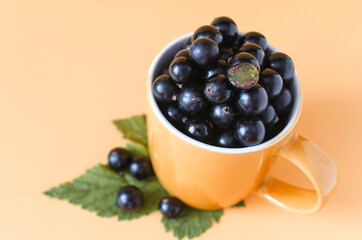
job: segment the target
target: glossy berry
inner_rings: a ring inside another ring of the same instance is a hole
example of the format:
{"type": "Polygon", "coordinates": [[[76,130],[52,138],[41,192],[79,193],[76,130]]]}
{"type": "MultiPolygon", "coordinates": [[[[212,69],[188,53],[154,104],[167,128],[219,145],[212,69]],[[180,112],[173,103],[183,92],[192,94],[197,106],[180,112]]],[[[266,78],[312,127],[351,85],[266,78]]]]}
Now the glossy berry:
{"type": "Polygon", "coordinates": [[[185,58],[189,59],[189,50],[187,49],[183,49],[179,51],[178,51],[175,56],[174,58],[183,57],[187,57],[185,58]]]}
{"type": "Polygon", "coordinates": [[[171,63],[169,67],[169,72],[172,79],[178,84],[184,84],[188,82],[191,82],[195,75],[196,70],[195,72],[191,63],[186,57],[181,56],[176,58],[171,62],[171,63]]]}
{"type": "Polygon", "coordinates": [[[270,126],[274,124],[279,121],[279,118],[278,118],[275,110],[272,105],[268,105],[268,106],[265,111],[264,111],[258,115],[258,118],[265,124],[263,125],[268,125],[270,126]]]}
{"type": "Polygon", "coordinates": [[[241,90],[238,96],[237,97],[236,105],[239,110],[247,115],[256,115],[262,112],[267,108],[268,104],[268,96],[266,91],[261,85],[257,84],[254,87],[248,90],[241,90]]]}
{"type": "Polygon", "coordinates": [[[207,108],[207,103],[204,97],[202,90],[199,85],[195,84],[192,84],[184,86],[183,87],[180,91],[178,101],[178,105],[181,110],[185,113],[189,115],[193,115],[198,114],[203,111],[207,108]]]}
{"type": "Polygon", "coordinates": [[[281,76],[275,71],[271,69],[267,68],[261,72],[259,82],[265,89],[267,92],[269,97],[272,98],[277,97],[275,96],[279,95],[283,88],[283,80],[281,76]]]}
{"type": "Polygon", "coordinates": [[[178,89],[176,84],[172,80],[169,75],[161,75],[155,79],[152,85],[152,91],[154,96],[158,102],[164,103],[168,103],[175,102],[177,99],[178,89]]]}
{"type": "Polygon", "coordinates": [[[233,48],[231,47],[225,48],[227,47],[222,47],[224,48],[220,48],[219,58],[224,60],[226,61],[235,54],[235,52],[233,48]]]}
{"type": "Polygon", "coordinates": [[[241,45],[245,44],[246,43],[254,43],[258,45],[264,50],[266,50],[268,46],[267,41],[265,37],[265,36],[260,33],[256,32],[248,32],[243,35],[240,40],[241,45]]]}
{"type": "Polygon", "coordinates": [[[237,27],[234,21],[228,17],[222,16],[223,17],[218,17],[213,20],[211,24],[212,25],[220,31],[223,37],[222,45],[227,46],[225,45],[230,45],[234,42],[237,37],[238,31],[237,27]]]}
{"type": "Polygon", "coordinates": [[[292,105],[292,96],[290,92],[287,88],[283,88],[283,89],[279,95],[273,100],[273,104],[275,108],[276,111],[281,114],[287,114],[290,109],[292,105]]]}
{"type": "Polygon", "coordinates": [[[208,79],[215,75],[220,74],[226,74],[226,73],[228,66],[227,62],[225,60],[219,59],[216,66],[209,68],[204,71],[203,77],[204,79],[208,79]]]}
{"type": "Polygon", "coordinates": [[[268,58],[273,52],[277,52],[273,50],[272,49],[269,45],[265,51],[264,50],[265,54],[265,61],[267,57],[268,58]]]}
{"type": "Polygon", "coordinates": [[[134,186],[128,185],[129,186],[122,187],[117,194],[116,198],[116,202],[119,207],[123,210],[127,212],[135,212],[139,210],[142,206],[144,201],[143,198],[143,194],[140,190],[140,189],[134,186]]]}
{"type": "Polygon", "coordinates": [[[193,33],[192,40],[193,43],[196,39],[203,38],[209,38],[219,45],[222,41],[223,38],[222,35],[219,30],[214,27],[214,26],[209,25],[205,25],[200,27],[193,33]]]}
{"type": "Polygon", "coordinates": [[[228,129],[233,127],[234,123],[235,123],[237,114],[235,109],[231,106],[226,104],[222,104],[218,105],[215,105],[210,108],[209,115],[210,120],[216,125],[220,128],[224,129],[228,129]]]}
{"type": "Polygon", "coordinates": [[[215,104],[218,104],[227,102],[232,98],[233,94],[233,89],[224,75],[219,74],[212,77],[207,81],[203,90],[205,96],[208,101],[215,104]]]}
{"type": "Polygon", "coordinates": [[[167,218],[174,218],[178,216],[181,213],[183,204],[182,203],[178,198],[174,197],[165,197],[163,198],[162,198],[159,204],[159,209],[163,216],[167,218]]]}
{"type": "Polygon", "coordinates": [[[262,122],[262,121],[255,117],[244,117],[246,118],[241,118],[235,125],[234,129],[234,133],[235,137],[239,142],[245,146],[253,146],[258,144],[262,142],[265,136],[265,128],[262,122]]]}
{"type": "Polygon", "coordinates": [[[108,163],[111,169],[112,169],[116,171],[120,171],[128,165],[132,158],[130,154],[127,150],[120,148],[116,148],[112,150],[111,150],[108,156],[108,163]]]}
{"type": "Polygon", "coordinates": [[[173,105],[173,104],[166,107],[166,116],[171,122],[178,123],[184,123],[187,119],[186,115],[181,111],[177,105],[173,105]]]}
{"type": "Polygon", "coordinates": [[[227,77],[232,85],[237,88],[242,89],[248,89],[253,87],[259,81],[259,77],[260,66],[258,60],[254,56],[246,52],[242,52],[229,59],[229,64],[230,66],[227,71],[227,77]]]}
{"type": "Polygon", "coordinates": [[[219,53],[219,48],[217,44],[212,40],[208,38],[199,38],[192,43],[190,47],[190,58],[194,63],[203,68],[206,68],[211,67],[217,64],[218,57],[219,53]]]}
{"type": "Polygon", "coordinates": [[[164,68],[166,69],[163,69],[160,75],[169,75],[168,68],[164,68]]]}
{"type": "Polygon", "coordinates": [[[260,66],[262,65],[264,60],[265,54],[263,49],[258,45],[254,43],[245,43],[239,50],[239,52],[245,52],[250,54],[254,56],[258,61],[260,66]]]}
{"type": "Polygon", "coordinates": [[[288,82],[288,81],[292,79],[295,70],[293,61],[292,60],[289,56],[283,53],[279,52],[273,52],[268,58],[268,67],[274,70],[280,74],[284,81],[288,82]]]}
{"type": "Polygon", "coordinates": [[[185,133],[191,137],[198,140],[205,142],[206,141],[210,138],[211,134],[211,129],[213,126],[209,121],[198,117],[196,118],[192,118],[187,120],[184,126],[185,133]]]}
{"type": "Polygon", "coordinates": [[[231,129],[227,130],[223,130],[216,138],[215,143],[216,145],[221,147],[232,148],[241,147],[240,143],[235,139],[234,133],[235,132],[231,129]]]}
{"type": "Polygon", "coordinates": [[[191,37],[187,38],[184,42],[183,47],[183,49],[189,49],[191,45],[192,41],[191,38],[193,37],[191,37]]]}
{"type": "Polygon", "coordinates": [[[129,170],[132,176],[136,178],[137,180],[141,180],[146,178],[152,175],[153,172],[152,167],[150,160],[146,157],[142,156],[136,156],[131,162],[129,168],[129,170]]]}

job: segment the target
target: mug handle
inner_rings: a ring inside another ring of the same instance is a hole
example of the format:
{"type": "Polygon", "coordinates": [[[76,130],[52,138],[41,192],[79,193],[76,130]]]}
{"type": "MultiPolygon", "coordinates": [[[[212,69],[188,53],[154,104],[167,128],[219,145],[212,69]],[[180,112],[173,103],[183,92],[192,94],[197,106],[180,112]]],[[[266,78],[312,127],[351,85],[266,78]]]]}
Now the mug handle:
{"type": "Polygon", "coordinates": [[[331,158],[320,148],[317,145],[294,132],[293,131],[291,140],[276,153],[272,158],[283,158],[289,161],[302,171],[312,183],[314,190],[310,190],[291,185],[278,179],[267,176],[256,193],[271,202],[289,211],[304,214],[313,213],[319,210],[322,206],[325,200],[325,198],[335,186],[337,182],[337,170],[335,165],[331,158]]]}

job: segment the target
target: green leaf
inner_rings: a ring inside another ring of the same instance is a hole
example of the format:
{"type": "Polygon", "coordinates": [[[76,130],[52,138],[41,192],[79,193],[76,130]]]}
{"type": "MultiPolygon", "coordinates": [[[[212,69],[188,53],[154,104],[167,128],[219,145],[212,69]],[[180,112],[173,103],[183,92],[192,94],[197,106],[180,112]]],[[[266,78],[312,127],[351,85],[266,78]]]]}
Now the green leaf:
{"type": "Polygon", "coordinates": [[[123,119],[112,121],[123,135],[123,137],[137,143],[143,144],[146,148],[148,146],[147,131],[146,120],[146,116],[144,115],[140,115],[142,116],[135,116],[127,119],[123,119]]]}
{"type": "Polygon", "coordinates": [[[223,210],[200,210],[196,209],[186,206],[184,206],[181,213],[178,217],[174,218],[167,218],[163,217],[162,222],[164,225],[166,231],[172,231],[174,236],[179,239],[186,237],[190,239],[197,237],[211,227],[213,222],[219,222],[220,218],[223,214],[223,210]]]}
{"type": "Polygon", "coordinates": [[[144,145],[136,143],[128,143],[126,146],[126,150],[130,152],[132,156],[138,156],[140,155],[145,156],[149,158],[149,154],[148,147],[147,149],[144,145]]]}
{"type": "Polygon", "coordinates": [[[245,207],[245,203],[243,199],[242,201],[231,207],[234,207],[232,208],[237,207],[245,207]]]}
{"type": "Polygon", "coordinates": [[[149,178],[139,182],[126,171],[122,177],[107,166],[98,165],[86,171],[86,174],[79,177],[70,182],[63,184],[58,187],[53,188],[43,193],[51,197],[61,199],[68,199],[70,203],[81,206],[84,209],[97,212],[97,216],[106,217],[118,216],[118,220],[130,219],[134,219],[148,214],[158,209],[158,204],[161,198],[168,195],[155,177],[149,178]],[[140,211],[131,213],[123,212],[116,204],[116,195],[120,188],[127,185],[135,185],[143,192],[145,201],[140,211]]]}

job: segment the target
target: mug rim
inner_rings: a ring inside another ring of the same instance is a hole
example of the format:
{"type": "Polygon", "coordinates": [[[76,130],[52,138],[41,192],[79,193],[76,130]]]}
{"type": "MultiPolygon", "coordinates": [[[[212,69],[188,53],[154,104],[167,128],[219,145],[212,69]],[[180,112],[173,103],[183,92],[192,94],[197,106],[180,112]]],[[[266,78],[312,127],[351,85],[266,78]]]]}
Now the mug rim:
{"type": "MultiPolygon", "coordinates": [[[[185,141],[197,147],[215,152],[221,153],[236,154],[254,152],[262,150],[272,146],[276,144],[285,138],[294,128],[300,116],[302,108],[303,99],[301,86],[298,75],[295,71],[294,74],[296,81],[296,90],[299,94],[296,96],[294,96],[294,105],[292,109],[292,113],[287,125],[283,129],[282,131],[272,138],[267,141],[257,145],[253,146],[238,148],[228,148],[216,146],[201,142],[192,138],[185,134],[180,131],[171,124],[162,113],[158,106],[156,101],[152,93],[152,77],[159,62],[161,58],[168,50],[181,41],[184,42],[185,39],[192,36],[193,32],[179,37],[174,40],[161,50],[153,60],[148,72],[147,90],[148,100],[151,105],[152,111],[156,114],[157,118],[171,133],[185,141]]],[[[273,50],[277,50],[276,48],[269,44],[267,45],[273,50]]]]}

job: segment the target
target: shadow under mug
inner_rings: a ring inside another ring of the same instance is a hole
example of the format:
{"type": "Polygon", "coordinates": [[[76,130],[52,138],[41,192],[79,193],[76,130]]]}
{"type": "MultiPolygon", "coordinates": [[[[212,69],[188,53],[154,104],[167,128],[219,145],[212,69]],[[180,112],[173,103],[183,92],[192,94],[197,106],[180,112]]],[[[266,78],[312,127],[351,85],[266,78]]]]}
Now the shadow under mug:
{"type": "Polygon", "coordinates": [[[294,101],[287,125],[280,133],[270,140],[256,146],[241,148],[225,148],[213,146],[200,142],[189,137],[178,130],[163,116],[152,94],[152,82],[171,61],[176,52],[182,49],[184,40],[192,34],[187,34],[173,41],[162,50],[153,61],[148,73],[147,90],[148,102],[147,111],[147,121],[150,156],[155,173],[166,190],[172,195],[177,197],[189,206],[201,209],[216,209],[225,208],[235,205],[253,192],[281,207],[290,211],[300,213],[313,213],[322,207],[326,197],[336,185],[337,179],[337,171],[333,162],[326,153],[313,143],[300,136],[293,131],[301,112],[302,104],[302,96],[300,83],[296,74],[290,85],[290,90],[294,101]],[[289,161],[302,171],[313,185],[313,190],[306,189],[292,185],[267,175],[270,167],[277,158],[283,158],[289,161]]]}

